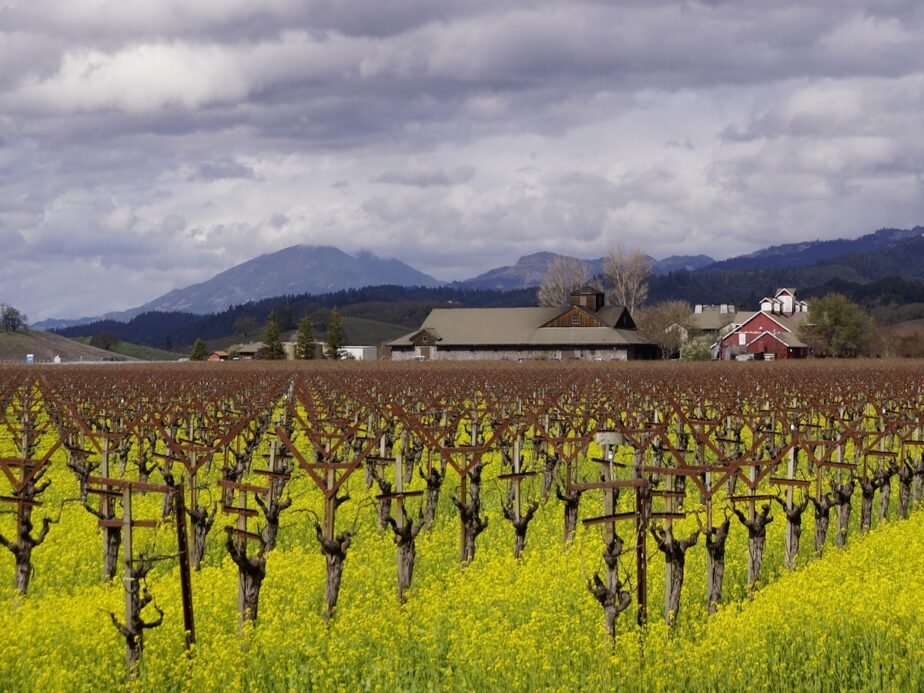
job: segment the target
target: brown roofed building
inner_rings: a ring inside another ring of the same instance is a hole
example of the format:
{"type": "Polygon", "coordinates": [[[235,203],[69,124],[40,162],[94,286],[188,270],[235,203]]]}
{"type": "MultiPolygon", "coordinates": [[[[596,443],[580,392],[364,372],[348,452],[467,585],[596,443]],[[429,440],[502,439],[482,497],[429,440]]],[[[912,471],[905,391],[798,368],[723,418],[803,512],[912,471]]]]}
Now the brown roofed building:
{"type": "Polygon", "coordinates": [[[518,308],[469,308],[433,309],[419,329],[390,343],[392,360],[565,359],[604,360],[623,360],[655,357],[655,348],[640,336],[630,314],[624,306],[605,306],[603,293],[594,287],[585,286],[572,293],[570,306],[518,308]]]}

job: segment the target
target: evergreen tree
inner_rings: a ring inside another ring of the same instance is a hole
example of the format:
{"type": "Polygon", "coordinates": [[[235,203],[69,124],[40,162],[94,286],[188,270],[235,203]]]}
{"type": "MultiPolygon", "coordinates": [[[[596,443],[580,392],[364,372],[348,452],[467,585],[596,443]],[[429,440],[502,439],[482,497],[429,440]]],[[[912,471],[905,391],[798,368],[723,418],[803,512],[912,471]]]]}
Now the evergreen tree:
{"type": "Polygon", "coordinates": [[[336,308],[331,308],[327,332],[327,343],[324,356],[328,359],[339,359],[341,355],[341,351],[344,341],[343,331],[339,313],[336,308]]]}
{"type": "Polygon", "coordinates": [[[279,327],[275,311],[270,313],[265,326],[265,331],[264,346],[260,353],[261,359],[272,360],[282,360],[286,358],[285,353],[280,340],[279,327]]]}
{"type": "Polygon", "coordinates": [[[204,361],[209,355],[208,347],[205,341],[200,338],[197,338],[194,343],[190,355],[190,360],[195,361],[204,361]]]}
{"type": "Polygon", "coordinates": [[[305,317],[298,323],[298,328],[296,352],[296,357],[299,359],[310,360],[315,358],[315,343],[313,339],[313,326],[310,318],[305,317]]]}

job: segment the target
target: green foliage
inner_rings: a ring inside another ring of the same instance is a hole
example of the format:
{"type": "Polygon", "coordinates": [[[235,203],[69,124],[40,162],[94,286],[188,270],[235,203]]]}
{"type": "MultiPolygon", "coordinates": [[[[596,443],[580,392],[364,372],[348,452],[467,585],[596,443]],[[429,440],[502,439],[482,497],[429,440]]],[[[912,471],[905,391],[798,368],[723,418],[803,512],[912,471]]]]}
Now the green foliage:
{"type": "Polygon", "coordinates": [[[680,350],[685,337],[692,328],[690,317],[693,311],[692,307],[684,301],[671,300],[639,309],[635,318],[639,329],[647,342],[657,345],[663,358],[667,359],[676,356],[680,350]]]}
{"type": "MultiPolygon", "coordinates": [[[[186,354],[159,349],[151,347],[138,345],[121,340],[110,349],[114,353],[145,361],[175,361],[186,354]]],[[[82,337],[72,340],[82,344],[90,344],[90,338],[86,337],[82,337]]]]}
{"type": "Polygon", "coordinates": [[[113,332],[105,332],[94,335],[89,341],[89,345],[97,348],[109,351],[113,351],[116,346],[121,341],[118,335],[113,332]]]}
{"type": "Polygon", "coordinates": [[[16,308],[10,305],[0,303],[0,329],[4,332],[14,332],[24,327],[27,321],[27,316],[16,308]]]}
{"type": "Polygon", "coordinates": [[[313,326],[310,318],[306,317],[299,322],[298,327],[296,351],[296,359],[311,360],[315,358],[315,349],[316,345],[313,338],[313,326]]]}
{"type": "Polygon", "coordinates": [[[695,338],[680,348],[680,359],[690,361],[707,361],[712,359],[711,347],[714,342],[713,337],[706,335],[695,338]]]}
{"type": "Polygon", "coordinates": [[[860,307],[841,294],[833,293],[810,303],[808,320],[800,326],[799,337],[819,356],[846,357],[853,357],[873,354],[875,349],[875,326],[869,315],[860,307]]]}
{"type": "Polygon", "coordinates": [[[234,337],[246,337],[255,333],[256,333],[259,328],[259,323],[255,318],[249,315],[244,315],[234,320],[232,329],[234,337]]]}
{"type": "Polygon", "coordinates": [[[193,345],[190,355],[190,360],[195,361],[204,361],[209,355],[208,347],[205,341],[200,338],[197,338],[193,345]]]}
{"type": "Polygon", "coordinates": [[[269,316],[265,326],[264,346],[260,353],[261,358],[267,360],[284,360],[286,357],[280,338],[279,325],[277,320],[275,310],[269,316]]]}
{"type": "Polygon", "coordinates": [[[325,350],[325,357],[328,359],[339,359],[344,342],[343,330],[339,313],[336,307],[331,309],[328,323],[327,336],[327,344],[325,350]]]}

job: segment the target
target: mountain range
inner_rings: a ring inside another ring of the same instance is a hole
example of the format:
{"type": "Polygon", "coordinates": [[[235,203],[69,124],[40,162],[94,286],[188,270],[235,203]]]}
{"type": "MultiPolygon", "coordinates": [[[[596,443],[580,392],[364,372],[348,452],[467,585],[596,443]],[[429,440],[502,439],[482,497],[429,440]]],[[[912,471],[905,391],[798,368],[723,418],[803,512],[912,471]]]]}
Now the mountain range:
{"type": "MultiPolygon", "coordinates": [[[[125,322],[147,312],[183,312],[203,315],[220,312],[231,306],[277,296],[306,294],[321,295],[348,289],[385,285],[432,288],[445,285],[461,289],[485,289],[507,291],[538,286],[550,262],[557,256],[553,253],[538,253],[522,257],[515,265],[497,268],[467,280],[449,283],[443,282],[396,259],[384,259],[366,251],[351,255],[331,246],[294,245],[275,252],[261,255],[226,270],[203,282],[173,290],[142,305],[124,311],[112,312],[101,316],[72,319],[50,319],[32,325],[39,329],[59,329],[83,325],[102,320],[125,322]]],[[[706,256],[673,256],[660,261],[652,260],[656,273],[681,268],[694,269],[713,261],[706,256]]],[[[592,276],[602,273],[603,258],[585,260],[592,276]]]]}
{"type": "MultiPolygon", "coordinates": [[[[511,290],[539,286],[550,263],[558,257],[568,257],[549,252],[540,252],[521,257],[514,265],[498,267],[456,284],[469,288],[500,290],[511,290]]],[[[671,256],[662,260],[651,258],[653,275],[661,275],[679,271],[691,271],[711,265],[715,262],[711,257],[704,255],[695,256],[671,256]]],[[[604,258],[583,260],[591,276],[600,276],[603,272],[604,258]]]]}
{"type": "MultiPolygon", "coordinates": [[[[510,266],[497,267],[469,279],[447,284],[396,259],[382,259],[370,253],[348,254],[334,247],[298,245],[261,255],[222,272],[201,283],[177,289],[133,309],[96,318],[72,320],[47,320],[32,326],[41,329],[58,329],[102,320],[125,322],[148,312],[180,312],[201,315],[219,313],[233,306],[281,296],[318,295],[370,286],[421,287],[434,288],[442,286],[456,290],[516,291],[538,286],[548,266],[558,255],[548,252],[527,254],[510,266]]],[[[831,281],[860,285],[896,276],[913,281],[924,281],[924,226],[907,230],[888,228],[857,238],[775,245],[743,256],[717,261],[705,255],[669,257],[654,263],[649,295],[652,300],[679,298],[698,303],[731,302],[747,304],[780,286],[793,286],[809,293],[831,281]]],[[[585,260],[592,276],[602,274],[603,258],[585,260]]]]}

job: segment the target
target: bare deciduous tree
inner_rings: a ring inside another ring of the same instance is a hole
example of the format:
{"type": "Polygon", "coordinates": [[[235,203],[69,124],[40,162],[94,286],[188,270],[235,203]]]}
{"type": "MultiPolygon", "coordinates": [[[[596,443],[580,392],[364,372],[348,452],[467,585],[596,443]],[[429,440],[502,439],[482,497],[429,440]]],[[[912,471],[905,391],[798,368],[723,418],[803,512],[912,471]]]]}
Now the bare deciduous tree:
{"type": "Polygon", "coordinates": [[[608,281],[610,293],[615,303],[626,306],[631,313],[646,300],[648,291],[647,281],[652,272],[653,264],[651,259],[640,250],[627,251],[620,242],[608,254],[604,260],[604,275],[608,281]]]}
{"type": "Polygon", "coordinates": [[[559,256],[552,260],[547,269],[537,293],[537,298],[540,305],[545,306],[569,306],[571,292],[579,288],[588,281],[589,271],[586,263],[576,258],[559,256]]]}
{"type": "Polygon", "coordinates": [[[678,354],[692,327],[691,317],[693,312],[692,307],[686,301],[673,300],[656,304],[639,310],[637,315],[633,315],[635,321],[646,340],[658,346],[661,352],[662,358],[668,359],[678,354]]]}

